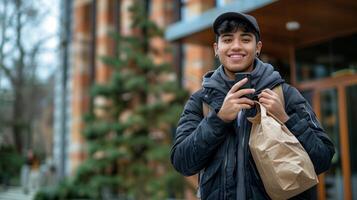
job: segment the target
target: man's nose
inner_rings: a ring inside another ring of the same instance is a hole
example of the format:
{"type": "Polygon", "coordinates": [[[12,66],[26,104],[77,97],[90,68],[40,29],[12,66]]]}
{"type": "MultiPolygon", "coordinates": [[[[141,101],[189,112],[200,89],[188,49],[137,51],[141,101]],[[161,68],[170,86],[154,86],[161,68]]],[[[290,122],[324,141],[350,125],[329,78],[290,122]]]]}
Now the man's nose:
{"type": "Polygon", "coordinates": [[[239,40],[234,40],[232,43],[232,49],[237,50],[241,49],[242,47],[242,46],[239,40]]]}

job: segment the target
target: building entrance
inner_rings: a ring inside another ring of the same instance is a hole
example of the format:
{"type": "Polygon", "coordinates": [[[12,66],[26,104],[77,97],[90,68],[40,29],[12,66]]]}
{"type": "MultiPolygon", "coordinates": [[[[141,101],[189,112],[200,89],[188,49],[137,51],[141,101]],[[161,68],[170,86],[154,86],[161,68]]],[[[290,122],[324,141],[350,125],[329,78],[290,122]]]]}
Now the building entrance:
{"type": "Polygon", "coordinates": [[[320,200],[328,200],[343,199],[348,200],[353,199],[357,199],[357,127],[357,75],[344,75],[339,77],[327,78],[303,83],[298,86],[302,93],[312,106],[326,132],[333,141],[336,148],[336,153],[332,161],[331,169],[325,173],[319,176],[318,196],[320,200]]]}

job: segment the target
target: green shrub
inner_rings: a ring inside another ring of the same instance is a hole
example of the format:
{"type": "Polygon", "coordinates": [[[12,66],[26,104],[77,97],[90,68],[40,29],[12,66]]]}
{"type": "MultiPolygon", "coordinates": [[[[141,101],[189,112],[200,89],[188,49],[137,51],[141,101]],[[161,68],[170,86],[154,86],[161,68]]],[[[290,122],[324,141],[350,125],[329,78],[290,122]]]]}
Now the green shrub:
{"type": "Polygon", "coordinates": [[[14,146],[6,145],[8,146],[0,146],[0,183],[2,182],[6,182],[9,184],[19,184],[19,178],[21,167],[22,166],[24,162],[24,158],[17,151],[14,146]]]}

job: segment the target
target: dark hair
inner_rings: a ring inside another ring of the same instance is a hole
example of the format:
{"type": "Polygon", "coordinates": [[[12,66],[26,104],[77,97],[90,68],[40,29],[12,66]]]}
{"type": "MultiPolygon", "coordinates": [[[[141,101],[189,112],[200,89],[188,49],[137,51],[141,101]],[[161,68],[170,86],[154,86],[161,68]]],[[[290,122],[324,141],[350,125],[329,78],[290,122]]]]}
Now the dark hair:
{"type": "Polygon", "coordinates": [[[252,26],[244,21],[230,20],[225,20],[218,26],[217,31],[218,34],[216,34],[216,43],[218,40],[219,36],[225,33],[230,33],[238,31],[238,29],[239,29],[245,32],[252,33],[253,33],[256,39],[256,42],[260,41],[259,35],[258,34],[252,26]]]}

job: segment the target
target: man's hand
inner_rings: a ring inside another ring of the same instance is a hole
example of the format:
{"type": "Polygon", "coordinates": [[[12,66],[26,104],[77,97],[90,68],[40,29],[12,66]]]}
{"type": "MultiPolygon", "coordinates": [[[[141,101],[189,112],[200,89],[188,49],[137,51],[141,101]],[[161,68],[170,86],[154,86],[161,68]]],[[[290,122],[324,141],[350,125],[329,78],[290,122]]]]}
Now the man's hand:
{"type": "Polygon", "coordinates": [[[234,120],[237,116],[238,113],[243,109],[248,109],[252,108],[253,105],[254,107],[254,101],[242,96],[256,92],[255,91],[255,89],[243,89],[239,90],[239,88],[243,86],[248,80],[249,79],[245,78],[238,82],[230,89],[225,98],[222,106],[219,112],[218,113],[218,117],[222,119],[222,120],[226,122],[230,122],[234,120]]]}
{"type": "Polygon", "coordinates": [[[289,118],[290,117],[286,114],[285,109],[281,101],[279,96],[273,91],[269,89],[264,89],[258,96],[259,101],[267,110],[269,112],[276,117],[282,122],[285,123],[289,118]]]}

